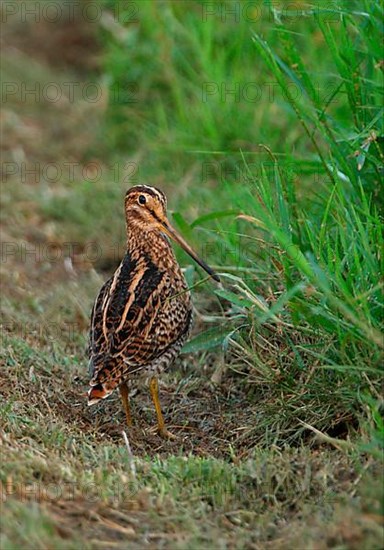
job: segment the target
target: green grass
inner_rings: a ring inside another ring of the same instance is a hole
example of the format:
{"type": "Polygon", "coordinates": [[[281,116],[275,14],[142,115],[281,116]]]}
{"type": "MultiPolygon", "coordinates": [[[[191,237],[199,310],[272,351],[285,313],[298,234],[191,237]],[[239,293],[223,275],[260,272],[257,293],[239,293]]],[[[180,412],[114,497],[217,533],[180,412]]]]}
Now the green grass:
{"type": "MultiPolygon", "coordinates": [[[[187,549],[199,547],[228,548],[380,548],[382,544],[383,385],[383,160],[381,6],[375,2],[335,2],[330,5],[296,3],[302,14],[260,3],[260,16],[223,19],[220,10],[246,4],[223,2],[218,12],[203,19],[204,2],[144,1],[135,3],[138,22],[131,22],[132,2],[113,25],[105,19],[96,27],[102,46],[97,74],[83,74],[84,81],[94,79],[109,91],[109,103],[91,108],[79,99],[67,106],[7,102],[9,140],[6,161],[19,157],[13,143],[21,143],[28,162],[80,161],[73,180],[65,170],[59,181],[21,184],[18,176],[11,177],[3,194],[2,218],[7,242],[16,243],[18,254],[9,256],[2,271],[5,291],[2,302],[1,413],[2,548],[120,548],[144,546],[187,549]],[[134,399],[136,425],[129,435],[131,455],[122,438],[123,417],[117,397],[92,410],[86,408],[87,365],[84,351],[90,308],[99,286],[120,260],[125,242],[122,198],[127,187],[138,182],[160,186],[167,193],[173,221],[209,264],[220,273],[223,285],[201,280],[201,273],[179,249],[177,253],[191,287],[197,311],[195,333],[175,367],[164,375],[161,396],[168,421],[178,427],[179,442],[165,444],[147,430],[155,418],[142,385],[134,399]],[[98,162],[104,176],[94,183],[81,176],[88,161],[98,162]],[[50,260],[47,251],[62,251],[59,260],[50,260]],[[40,139],[30,139],[31,119],[40,139]],[[23,246],[29,246],[34,254],[22,257],[23,246]]],[[[33,80],[29,58],[7,52],[4,65],[5,79],[33,80]]],[[[33,67],[39,81],[66,81],[75,77],[64,69],[59,72],[36,56],[33,67]]],[[[105,9],[116,10],[116,0],[104,1],[105,9]]]]}
{"type": "Polygon", "coordinates": [[[190,2],[188,16],[178,2],[157,4],[140,4],[140,26],[126,24],[123,41],[108,32],[105,67],[113,89],[138,84],[137,103],[111,103],[106,122],[114,147],[130,148],[131,141],[151,153],[149,162],[140,164],[140,176],[146,181],[160,182],[163,176],[152,177],[164,171],[175,182],[173,204],[180,206],[173,218],[186,235],[197,243],[201,253],[222,273],[223,289],[211,288],[218,298],[216,308],[230,309],[220,324],[187,346],[187,351],[196,351],[223,344],[230,365],[232,356],[246,356],[248,361],[240,366],[247,384],[275,386],[266,390],[265,408],[269,426],[284,442],[294,423],[301,438],[298,420],[314,423],[319,430],[335,430],[339,418],[345,432],[345,416],[355,428],[367,411],[373,426],[374,410],[381,409],[383,290],[381,275],[383,269],[382,194],[382,112],[383,80],[380,65],[380,6],[374,2],[333,4],[331,11],[320,4],[302,5],[300,18],[292,12],[260,10],[261,18],[228,16],[223,26],[221,11],[203,19],[202,5],[190,2]],[[289,395],[288,418],[275,423],[271,409],[279,415],[282,395],[289,395]],[[258,102],[248,101],[244,91],[250,82],[261,92],[258,102]],[[207,216],[196,217],[194,202],[214,205],[207,216]],[[222,85],[240,90],[238,95],[222,93],[222,85]],[[261,340],[276,342],[276,351],[261,345],[261,340]],[[140,73],[144,59],[151,70],[140,73]],[[132,126],[132,116],[140,116],[140,122],[132,126]],[[188,176],[178,173],[180,161],[188,176]],[[152,30],[153,17],[161,23],[152,30]],[[127,63],[128,48],[135,49],[127,63]],[[189,176],[194,184],[184,183],[189,176]],[[163,45],[155,49],[155,40],[163,45]]]}

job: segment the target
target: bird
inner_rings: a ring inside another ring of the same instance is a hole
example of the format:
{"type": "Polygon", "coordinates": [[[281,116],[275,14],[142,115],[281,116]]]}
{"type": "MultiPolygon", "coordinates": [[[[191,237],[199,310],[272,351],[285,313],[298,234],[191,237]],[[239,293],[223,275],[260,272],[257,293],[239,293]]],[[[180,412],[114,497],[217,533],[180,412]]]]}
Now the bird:
{"type": "Polygon", "coordinates": [[[158,188],[146,185],[136,185],[127,190],[124,201],[127,239],[125,255],[114,273],[102,286],[92,307],[88,347],[90,386],[88,393],[88,406],[108,397],[118,386],[125,414],[127,425],[132,426],[128,385],[130,380],[141,373],[149,379],[149,390],[156,410],[158,435],[166,439],[175,439],[174,435],[166,429],[159,399],[158,377],[175,359],[190,334],[192,323],[192,305],[190,292],[171,245],[171,239],[182,247],[214,280],[220,282],[219,276],[195,252],[170,223],[167,216],[167,200],[165,194],[158,188]]]}

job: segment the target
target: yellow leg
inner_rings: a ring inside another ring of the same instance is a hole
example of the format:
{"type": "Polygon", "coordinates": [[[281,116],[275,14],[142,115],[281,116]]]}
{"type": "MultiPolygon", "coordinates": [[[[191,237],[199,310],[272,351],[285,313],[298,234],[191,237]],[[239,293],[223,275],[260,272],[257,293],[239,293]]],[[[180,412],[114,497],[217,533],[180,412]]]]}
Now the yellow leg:
{"type": "Polygon", "coordinates": [[[120,394],[122,399],[123,405],[125,411],[127,424],[130,428],[132,425],[132,419],[130,410],[129,399],[129,395],[128,388],[127,384],[124,382],[119,386],[120,394]]]}
{"type": "Polygon", "coordinates": [[[151,378],[149,386],[152,399],[156,410],[158,426],[158,431],[160,436],[166,439],[176,439],[176,437],[166,429],[161,409],[158,392],[158,382],[156,377],[151,378]]]}

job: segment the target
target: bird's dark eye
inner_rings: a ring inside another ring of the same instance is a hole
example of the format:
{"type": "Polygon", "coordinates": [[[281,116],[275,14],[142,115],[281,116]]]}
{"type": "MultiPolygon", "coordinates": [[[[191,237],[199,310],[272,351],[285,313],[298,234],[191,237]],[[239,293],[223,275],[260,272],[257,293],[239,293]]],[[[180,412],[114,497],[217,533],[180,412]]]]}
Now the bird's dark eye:
{"type": "Polygon", "coordinates": [[[146,202],[146,197],[143,195],[139,195],[139,196],[138,200],[141,205],[144,205],[146,202]]]}

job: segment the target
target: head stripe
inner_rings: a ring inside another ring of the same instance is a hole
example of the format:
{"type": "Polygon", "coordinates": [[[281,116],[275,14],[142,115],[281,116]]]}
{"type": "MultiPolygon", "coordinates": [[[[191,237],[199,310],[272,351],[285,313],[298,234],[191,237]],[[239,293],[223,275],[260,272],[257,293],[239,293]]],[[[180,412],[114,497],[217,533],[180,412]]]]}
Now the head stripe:
{"type": "Polygon", "coordinates": [[[156,198],[158,198],[166,207],[166,198],[163,192],[159,189],[154,187],[143,185],[138,185],[129,189],[126,194],[126,199],[129,195],[139,193],[146,193],[156,198]]]}

